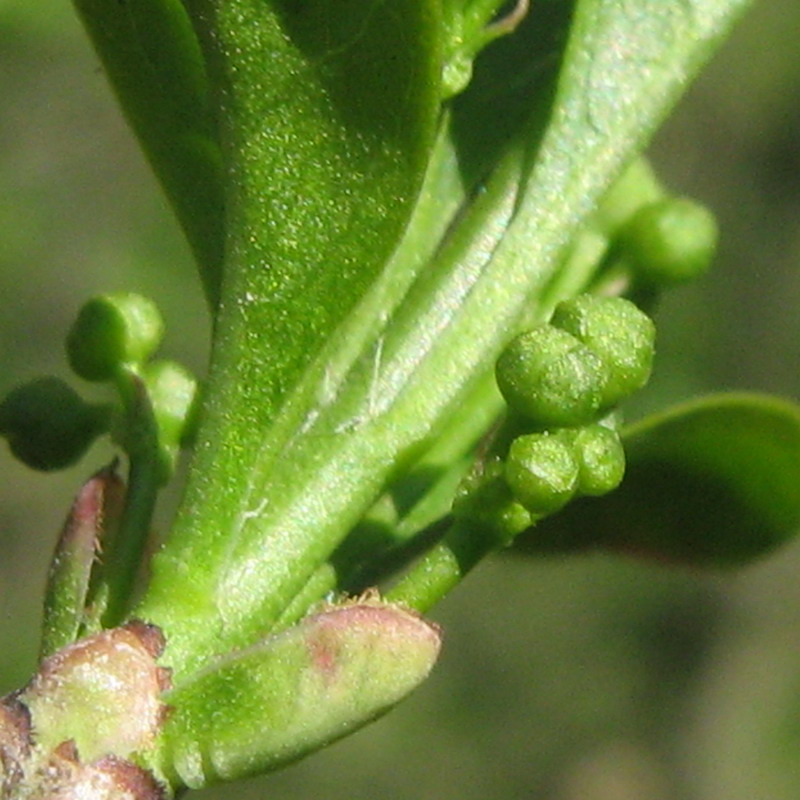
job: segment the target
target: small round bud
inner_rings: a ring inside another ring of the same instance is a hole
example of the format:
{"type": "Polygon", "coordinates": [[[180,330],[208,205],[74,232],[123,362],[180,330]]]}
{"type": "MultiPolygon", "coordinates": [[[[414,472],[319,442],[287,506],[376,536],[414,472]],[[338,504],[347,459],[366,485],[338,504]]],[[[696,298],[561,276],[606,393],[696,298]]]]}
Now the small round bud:
{"type": "Polygon", "coordinates": [[[600,407],[606,410],[645,385],[650,375],[654,352],[655,327],[651,319],[631,302],[623,298],[583,295],[558,305],[551,321],[553,326],[567,332],[579,340],[601,359],[607,370],[607,380],[601,391],[600,407]]]}
{"type": "Polygon", "coordinates": [[[104,381],[113,380],[122,366],[128,364],[140,365],[152,356],[162,341],[164,330],[163,320],[155,304],[145,297],[132,293],[98,296],[88,301],[81,309],[67,336],[66,347],[70,365],[77,375],[89,381],[104,381]]]}
{"type": "Polygon", "coordinates": [[[532,513],[543,516],[556,511],[566,504],[574,495],[578,487],[580,466],[576,458],[568,436],[544,433],[520,436],[512,442],[505,466],[505,479],[517,501],[532,513]]]}
{"type": "Polygon", "coordinates": [[[180,447],[193,435],[196,425],[198,398],[198,385],[196,379],[184,368],[175,362],[163,360],[154,362],[146,367],[142,374],[157,425],[161,455],[166,479],[172,474],[180,447]]]}
{"type": "Polygon", "coordinates": [[[673,284],[685,282],[700,276],[707,271],[715,253],[718,237],[718,228],[713,214],[705,207],[688,198],[669,198],[646,206],[636,213],[627,225],[621,230],[618,242],[621,255],[640,277],[652,284],[673,284]]]}
{"type": "Polygon", "coordinates": [[[150,397],[159,427],[165,440],[179,445],[193,434],[198,396],[198,383],[194,376],[179,364],[171,361],[161,360],[148,365],[142,375],[150,397]]]}
{"type": "Polygon", "coordinates": [[[568,427],[580,425],[594,419],[603,400],[602,389],[608,382],[608,373],[601,359],[571,334],[548,325],[542,325],[515,338],[503,352],[497,362],[496,375],[498,386],[511,409],[538,426],[545,427],[568,427]]]}
{"type": "Polygon", "coordinates": [[[598,496],[608,493],[619,486],[624,475],[625,467],[625,456],[623,447],[617,432],[603,425],[595,424],[576,431],[573,441],[574,451],[579,463],[579,493],[583,495],[598,496]]]}
{"type": "Polygon", "coordinates": [[[105,407],[88,404],[66,383],[55,377],[43,377],[15,388],[0,403],[0,434],[5,437],[14,456],[33,469],[48,471],[67,467],[79,459],[99,434],[106,430],[108,422],[108,412],[105,407]]]}

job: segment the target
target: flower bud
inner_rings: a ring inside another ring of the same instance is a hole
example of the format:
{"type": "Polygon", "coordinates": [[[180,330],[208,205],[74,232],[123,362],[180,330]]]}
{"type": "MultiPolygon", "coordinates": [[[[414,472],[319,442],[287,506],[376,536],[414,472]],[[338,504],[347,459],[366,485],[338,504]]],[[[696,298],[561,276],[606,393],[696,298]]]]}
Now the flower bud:
{"type": "Polygon", "coordinates": [[[712,213],[704,206],[687,198],[667,198],[646,206],[639,210],[621,231],[617,242],[620,254],[640,278],[657,285],[684,283],[707,272],[716,250],[718,235],[717,223],[712,213]]]}
{"type": "Polygon", "coordinates": [[[563,507],[574,495],[578,487],[580,466],[574,454],[569,435],[559,432],[524,435],[517,438],[511,444],[505,466],[505,479],[513,495],[527,510],[536,515],[545,516],[563,507]]]}
{"type": "Polygon", "coordinates": [[[601,391],[600,405],[602,409],[608,409],[646,384],[651,372],[654,353],[655,327],[651,319],[631,302],[621,297],[599,297],[586,294],[561,303],[555,311],[550,324],[572,335],[593,352],[603,363],[607,371],[607,379],[601,391]]]}
{"type": "Polygon", "coordinates": [[[613,237],[620,228],[633,217],[640,208],[653,203],[664,197],[664,191],[647,159],[638,156],[624,170],[601,199],[594,216],[594,221],[598,228],[608,237],[613,237]]]}
{"type": "Polygon", "coordinates": [[[180,447],[194,434],[198,403],[198,385],[196,379],[184,368],[175,362],[163,360],[151,363],[143,371],[142,375],[158,429],[159,444],[165,476],[169,477],[174,469],[180,447]]]}
{"type": "Polygon", "coordinates": [[[80,458],[97,436],[107,428],[109,415],[106,407],[88,404],[66,383],[55,377],[43,377],[15,388],[0,402],[0,433],[5,437],[14,456],[31,468],[45,471],[61,469],[72,464],[80,458]]]}
{"type": "Polygon", "coordinates": [[[538,427],[573,427],[592,420],[596,415],[601,404],[603,387],[608,383],[607,371],[600,357],[571,334],[548,325],[542,325],[513,339],[503,352],[497,362],[496,375],[498,386],[510,408],[538,427]]]}
{"type": "Polygon", "coordinates": [[[89,381],[112,381],[124,365],[140,365],[150,358],[160,345],[163,337],[164,325],[160,313],[154,303],[146,298],[134,293],[123,293],[95,297],[84,304],[67,336],[66,346],[70,364],[75,373],[89,381]]]}
{"type": "Polygon", "coordinates": [[[595,424],[580,429],[575,432],[573,443],[574,452],[579,464],[578,492],[583,495],[599,496],[607,493],[618,487],[623,478],[625,469],[625,456],[623,447],[617,432],[601,424],[595,424]]]}

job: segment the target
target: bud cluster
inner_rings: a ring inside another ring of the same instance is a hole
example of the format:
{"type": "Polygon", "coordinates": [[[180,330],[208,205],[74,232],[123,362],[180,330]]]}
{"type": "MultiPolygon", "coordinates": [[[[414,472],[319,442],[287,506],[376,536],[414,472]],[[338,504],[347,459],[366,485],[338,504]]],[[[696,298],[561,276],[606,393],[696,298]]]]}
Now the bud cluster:
{"type": "Polygon", "coordinates": [[[666,197],[639,208],[620,229],[615,240],[615,253],[642,283],[653,286],[669,286],[687,282],[699,277],[707,271],[716,250],[718,235],[716,220],[706,207],[691,199],[683,197],[666,197]]]}
{"type": "Polygon", "coordinates": [[[558,305],[550,321],[514,338],[501,355],[496,366],[497,383],[510,409],[506,435],[498,437],[495,450],[483,463],[479,473],[466,479],[456,503],[456,514],[487,521],[506,542],[539,519],[554,512],[578,495],[598,496],[617,488],[624,474],[624,454],[611,412],[620,402],[646,384],[651,371],[654,349],[655,328],[649,317],[624,298],[583,295],[558,305]]]}
{"type": "Polygon", "coordinates": [[[14,455],[29,466],[42,470],[56,470],[75,463],[99,435],[110,432],[130,453],[142,424],[142,413],[155,430],[163,479],[168,478],[174,468],[179,449],[192,436],[196,413],[198,389],[196,380],[180,365],[168,360],[151,360],[163,339],[165,325],[153,301],[133,293],[96,296],[81,308],[66,338],[67,359],[74,372],[87,381],[114,384],[121,399],[116,403],[91,403],[86,401],[65,382],[55,377],[39,378],[13,389],[0,403],[0,434],[5,436],[14,455]]]}

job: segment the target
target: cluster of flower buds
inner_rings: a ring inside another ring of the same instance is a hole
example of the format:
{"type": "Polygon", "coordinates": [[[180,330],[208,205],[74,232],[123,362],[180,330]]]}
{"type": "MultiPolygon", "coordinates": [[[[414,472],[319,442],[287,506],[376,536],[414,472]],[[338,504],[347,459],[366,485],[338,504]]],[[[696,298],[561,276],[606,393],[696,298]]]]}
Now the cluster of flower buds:
{"type": "Polygon", "coordinates": [[[501,355],[496,366],[497,383],[509,407],[509,418],[479,470],[464,482],[455,509],[459,516],[477,517],[495,528],[500,539],[506,542],[543,517],[555,512],[578,495],[597,496],[617,488],[624,474],[624,452],[614,424],[613,410],[621,401],[645,385],[651,372],[654,349],[655,327],[648,316],[624,298],[583,295],[558,305],[550,321],[514,338],[501,355]]]}
{"type": "Polygon", "coordinates": [[[655,331],[652,321],[630,301],[616,297],[606,298],[582,295],[558,305],[550,322],[518,336],[508,345],[498,360],[496,370],[497,383],[510,409],[531,426],[541,429],[576,427],[593,422],[607,413],[623,399],[645,385],[651,372],[655,331]]]}
{"type": "Polygon", "coordinates": [[[84,400],[65,382],[55,377],[39,378],[12,390],[0,404],[0,434],[6,437],[15,456],[31,467],[42,470],[60,469],[76,462],[99,435],[110,432],[128,452],[144,426],[154,428],[164,480],[172,473],[179,450],[192,435],[197,403],[197,381],[180,365],[168,360],[151,360],[163,340],[164,324],[156,305],[138,294],[126,293],[99,296],[88,301],[80,310],[67,336],[66,345],[70,366],[79,377],[91,382],[112,383],[117,389],[122,403],[91,403],[84,400]]]}

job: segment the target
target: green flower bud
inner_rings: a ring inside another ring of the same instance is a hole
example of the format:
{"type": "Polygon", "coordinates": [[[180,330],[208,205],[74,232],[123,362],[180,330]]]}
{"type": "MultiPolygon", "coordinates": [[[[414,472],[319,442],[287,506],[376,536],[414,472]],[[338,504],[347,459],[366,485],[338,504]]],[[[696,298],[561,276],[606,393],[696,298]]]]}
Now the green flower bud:
{"type": "Polygon", "coordinates": [[[194,376],[186,369],[175,362],[163,360],[149,364],[142,374],[162,436],[166,442],[181,444],[193,435],[195,428],[195,417],[197,412],[198,394],[198,383],[194,376]]]}
{"type": "Polygon", "coordinates": [[[646,384],[651,372],[654,351],[655,327],[651,319],[631,302],[620,297],[599,297],[586,294],[562,303],[555,310],[551,324],[575,337],[600,358],[607,369],[607,380],[601,391],[600,408],[608,409],[646,384]]]}
{"type": "Polygon", "coordinates": [[[180,448],[194,432],[198,401],[198,385],[196,379],[184,368],[175,362],[167,361],[157,361],[147,366],[142,374],[158,429],[158,437],[165,477],[169,477],[173,472],[180,448]]]}
{"type": "Polygon", "coordinates": [[[132,293],[99,296],[88,301],[81,309],[67,336],[66,347],[70,365],[76,374],[89,381],[104,381],[113,380],[122,366],[127,364],[140,365],[152,356],[161,343],[164,331],[163,320],[155,304],[145,297],[132,293]]]}
{"type": "Polygon", "coordinates": [[[713,214],[705,207],[688,198],[668,198],[641,208],[620,232],[618,243],[620,253],[637,275],[652,284],[673,284],[685,282],[700,276],[707,271],[715,253],[718,239],[718,228],[713,214]]]}
{"type": "Polygon", "coordinates": [[[625,456],[623,447],[617,432],[601,424],[593,424],[575,432],[573,442],[574,452],[579,464],[578,492],[583,495],[597,496],[605,494],[616,488],[621,483],[625,469],[625,456]]]}
{"type": "Polygon", "coordinates": [[[107,429],[109,415],[107,407],[88,404],[66,383],[55,377],[43,377],[15,388],[0,403],[0,434],[5,437],[14,456],[31,468],[46,471],[67,467],[79,459],[98,435],[107,429]]]}
{"type": "Polygon", "coordinates": [[[603,400],[603,388],[608,384],[608,373],[601,359],[590,349],[568,333],[548,325],[543,325],[514,338],[497,361],[496,374],[498,386],[511,409],[539,427],[570,427],[580,425],[594,419],[603,400]]]}
{"type": "Polygon", "coordinates": [[[569,434],[557,433],[540,433],[520,436],[511,443],[505,467],[505,479],[515,498],[533,514],[544,516],[560,509],[575,495],[579,485],[580,465],[575,456],[569,434]]]}

